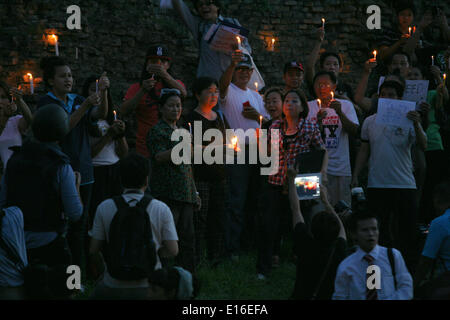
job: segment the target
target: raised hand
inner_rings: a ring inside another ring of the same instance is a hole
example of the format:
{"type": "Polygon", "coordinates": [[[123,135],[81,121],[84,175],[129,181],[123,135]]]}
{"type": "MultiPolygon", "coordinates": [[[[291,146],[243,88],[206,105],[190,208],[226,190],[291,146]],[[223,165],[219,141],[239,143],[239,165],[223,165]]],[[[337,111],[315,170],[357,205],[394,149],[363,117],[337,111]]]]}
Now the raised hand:
{"type": "Polygon", "coordinates": [[[108,77],[106,76],[107,72],[103,72],[99,80],[99,90],[102,91],[103,91],[109,88],[110,86],[110,82],[108,77]]]}

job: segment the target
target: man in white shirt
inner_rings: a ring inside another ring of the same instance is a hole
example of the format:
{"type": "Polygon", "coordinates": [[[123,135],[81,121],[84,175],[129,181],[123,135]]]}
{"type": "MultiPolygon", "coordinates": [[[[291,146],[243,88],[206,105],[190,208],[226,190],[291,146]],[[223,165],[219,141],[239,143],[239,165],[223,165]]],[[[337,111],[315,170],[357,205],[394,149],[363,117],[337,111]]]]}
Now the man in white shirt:
{"type": "MultiPolygon", "coordinates": [[[[252,75],[253,69],[250,56],[243,54],[241,51],[237,50],[233,53],[231,62],[219,81],[220,99],[220,107],[232,130],[241,129],[246,130],[259,128],[260,122],[260,116],[263,116],[262,123],[268,121],[269,115],[265,109],[263,100],[258,92],[247,87],[252,75]]],[[[227,171],[229,182],[229,192],[227,201],[228,205],[225,223],[225,243],[227,254],[233,257],[238,255],[240,248],[240,239],[245,220],[244,207],[247,200],[252,202],[251,209],[252,211],[256,210],[257,198],[259,191],[259,166],[256,164],[249,164],[249,152],[248,141],[240,141],[241,152],[245,152],[246,164],[236,164],[236,158],[233,165],[227,165],[227,171]]],[[[248,217],[252,219],[257,216],[256,213],[249,213],[248,217]]]]}
{"type": "MultiPolygon", "coordinates": [[[[152,229],[153,239],[157,253],[155,270],[161,268],[160,258],[169,258],[178,255],[178,238],[172,214],[168,206],[157,199],[153,199],[146,208],[152,229]]],[[[130,154],[119,162],[120,168],[121,179],[124,189],[123,199],[131,206],[135,206],[143,197],[148,184],[148,160],[139,154],[130,154]]],[[[93,299],[141,299],[145,298],[148,282],[146,278],[135,280],[121,280],[113,278],[108,272],[107,268],[105,268],[103,278],[97,285],[92,295],[93,299]]],[[[91,259],[100,269],[103,262],[100,253],[102,246],[109,241],[111,223],[114,217],[117,212],[117,208],[113,199],[107,199],[98,206],[95,216],[93,226],[89,233],[92,238],[90,246],[90,251],[91,259]]]]}
{"type": "Polygon", "coordinates": [[[410,300],[413,296],[413,283],[412,278],[406,267],[405,263],[400,252],[396,249],[392,249],[392,259],[389,258],[388,249],[378,245],[378,223],[376,217],[366,212],[362,211],[353,215],[349,224],[350,230],[353,234],[358,246],[357,250],[352,254],[342,261],[338,268],[335,281],[335,291],[333,295],[333,300],[410,300]],[[376,267],[368,268],[372,265],[376,267]]]}
{"type": "Polygon", "coordinates": [[[314,76],[314,90],[316,95],[321,101],[316,100],[308,102],[309,109],[308,120],[318,123],[322,134],[322,137],[328,152],[328,167],[327,171],[329,199],[330,203],[334,206],[341,200],[345,201],[348,205],[351,205],[351,193],[350,189],[351,177],[350,155],[349,148],[349,135],[357,136],[358,132],[359,124],[356,112],[352,103],[348,100],[334,99],[334,95],[337,85],[336,76],[331,72],[321,71],[314,76]]]}
{"type": "MultiPolygon", "coordinates": [[[[415,143],[425,151],[427,144],[427,137],[420,123],[420,114],[416,111],[411,111],[405,116],[414,124],[409,128],[381,124],[377,122],[377,113],[365,119],[361,132],[361,139],[362,143],[356,161],[352,182],[352,186],[358,186],[358,176],[369,159],[369,167],[367,191],[369,205],[380,222],[380,243],[387,246],[398,248],[403,254],[409,269],[412,273],[418,258],[416,225],[417,214],[416,195],[416,184],[413,173],[413,165],[411,157],[411,147],[415,143]]],[[[396,81],[385,81],[380,87],[380,98],[401,100],[405,88],[396,81]]]]}

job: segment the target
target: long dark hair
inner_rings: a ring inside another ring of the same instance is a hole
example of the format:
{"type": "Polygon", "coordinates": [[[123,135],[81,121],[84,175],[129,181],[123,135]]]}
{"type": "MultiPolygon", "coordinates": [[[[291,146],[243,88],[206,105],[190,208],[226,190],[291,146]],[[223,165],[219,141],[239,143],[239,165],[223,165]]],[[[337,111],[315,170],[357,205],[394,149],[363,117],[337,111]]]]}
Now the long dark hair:
{"type": "Polygon", "coordinates": [[[287,91],[283,97],[283,105],[286,98],[289,93],[294,93],[298,95],[300,99],[303,109],[304,110],[300,113],[299,118],[306,119],[309,113],[309,108],[306,97],[302,90],[293,89],[288,91],[287,91]]]}

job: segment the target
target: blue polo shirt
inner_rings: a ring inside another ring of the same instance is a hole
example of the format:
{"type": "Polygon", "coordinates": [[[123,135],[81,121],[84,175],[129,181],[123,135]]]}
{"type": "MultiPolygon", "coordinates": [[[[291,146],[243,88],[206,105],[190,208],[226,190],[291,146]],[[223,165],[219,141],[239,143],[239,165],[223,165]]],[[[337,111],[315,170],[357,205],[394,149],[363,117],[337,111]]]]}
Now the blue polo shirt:
{"type": "Polygon", "coordinates": [[[433,259],[440,257],[443,261],[446,269],[450,271],[450,209],[447,209],[444,214],[434,219],[431,223],[429,231],[424,248],[422,254],[424,256],[433,259]]]}
{"type": "MultiPolygon", "coordinates": [[[[91,115],[93,108],[90,108],[78,123],[60,142],[61,150],[70,158],[72,170],[80,172],[81,176],[81,185],[86,185],[94,182],[93,168],[91,154],[91,146],[90,146],[88,129],[91,115]]],[[[48,104],[56,104],[62,107],[67,112],[69,116],[77,110],[85,100],[83,97],[76,94],[67,94],[67,104],[56,97],[52,92],[49,92],[39,100],[37,104],[37,109],[48,104]]]]}

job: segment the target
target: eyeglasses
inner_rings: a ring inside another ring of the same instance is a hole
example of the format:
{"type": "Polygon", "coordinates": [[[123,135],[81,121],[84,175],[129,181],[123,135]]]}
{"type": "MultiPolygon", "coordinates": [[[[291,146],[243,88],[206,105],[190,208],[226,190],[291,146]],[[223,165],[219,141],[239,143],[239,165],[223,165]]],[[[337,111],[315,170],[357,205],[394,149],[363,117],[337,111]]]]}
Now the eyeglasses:
{"type": "Polygon", "coordinates": [[[176,89],[172,88],[174,89],[168,88],[164,88],[162,89],[161,90],[160,97],[162,97],[164,95],[171,94],[173,93],[177,95],[181,95],[181,94],[180,90],[176,89]]]}

